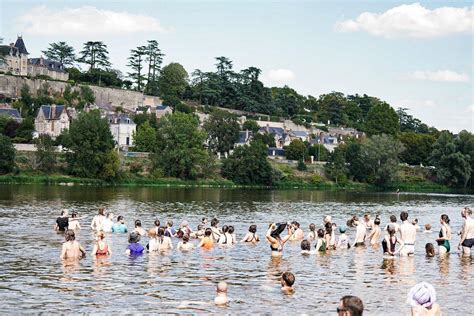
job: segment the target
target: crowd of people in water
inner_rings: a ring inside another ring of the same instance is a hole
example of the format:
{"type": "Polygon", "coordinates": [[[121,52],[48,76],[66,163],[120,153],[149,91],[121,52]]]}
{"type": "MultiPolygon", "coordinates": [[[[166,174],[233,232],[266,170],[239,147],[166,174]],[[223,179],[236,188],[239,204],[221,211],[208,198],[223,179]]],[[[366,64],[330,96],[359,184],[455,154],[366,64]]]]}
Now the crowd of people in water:
{"type": "MultiPolygon", "coordinates": [[[[336,224],[330,216],[325,216],[321,228],[311,222],[306,235],[298,222],[270,223],[264,237],[270,247],[272,256],[282,256],[284,246],[288,241],[299,242],[301,246],[301,255],[307,255],[368,246],[381,246],[384,258],[390,258],[396,256],[414,256],[416,236],[421,229],[417,219],[409,220],[409,213],[403,210],[399,216],[402,224],[397,223],[397,216],[391,215],[388,223],[381,229],[382,219],[377,215],[373,220],[369,214],[364,214],[363,217],[353,216],[344,224],[336,224]],[[348,228],[355,228],[355,236],[352,241],[347,234],[348,228]]],[[[232,225],[220,225],[218,218],[213,218],[210,222],[204,217],[194,231],[187,221],[183,221],[176,230],[172,221],[168,221],[163,225],[157,218],[152,227],[145,229],[139,219],[135,220],[133,228],[128,228],[122,215],[116,218],[112,212],[106,213],[105,208],[100,208],[94,217],[90,226],[96,234],[91,256],[112,256],[112,251],[106,239],[106,233],[128,234],[128,245],[124,252],[131,256],[139,256],[147,252],[166,252],[174,248],[172,238],[179,240],[176,246],[177,251],[191,251],[196,248],[210,250],[217,246],[229,246],[239,243],[259,243],[261,239],[257,233],[257,225],[251,225],[243,238],[239,241],[232,225]],[[146,245],[139,243],[143,238],[148,238],[146,245]]],[[[64,260],[78,260],[86,256],[86,252],[79,242],[75,240],[76,232],[82,228],[79,221],[82,220],[75,211],[69,216],[68,210],[63,210],[61,216],[56,219],[55,230],[64,233],[65,238],[60,257],[64,260]]],[[[414,314],[441,315],[440,309],[436,302],[436,295],[433,287],[423,281],[410,291],[408,300],[414,314]]],[[[474,240],[474,221],[471,208],[465,207],[461,212],[463,223],[459,236],[458,248],[463,255],[470,256],[474,240]]],[[[453,236],[448,215],[444,214],[440,216],[440,232],[433,240],[438,246],[438,254],[443,257],[450,252],[453,236]]],[[[353,296],[344,296],[337,310],[340,315],[361,315],[363,311],[362,300],[353,296]]],[[[290,272],[284,272],[281,277],[282,292],[289,294],[293,293],[294,275],[290,272]]],[[[221,281],[217,286],[216,305],[227,304],[227,284],[221,281]]],[[[426,255],[431,257],[437,255],[434,243],[426,243],[425,248],[426,255]]],[[[432,226],[425,223],[423,234],[432,234],[432,226]]]]}

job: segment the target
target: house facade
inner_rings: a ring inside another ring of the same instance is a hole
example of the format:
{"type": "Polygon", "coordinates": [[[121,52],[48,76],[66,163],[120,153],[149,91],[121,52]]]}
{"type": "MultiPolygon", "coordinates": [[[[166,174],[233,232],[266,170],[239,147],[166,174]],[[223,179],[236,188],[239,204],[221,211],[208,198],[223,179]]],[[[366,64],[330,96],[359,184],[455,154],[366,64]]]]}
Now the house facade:
{"type": "Polygon", "coordinates": [[[35,129],[38,135],[46,134],[54,138],[60,135],[63,130],[69,129],[71,118],[65,106],[63,105],[56,105],[42,105],[35,119],[35,129]]]}
{"type": "Polygon", "coordinates": [[[172,109],[168,106],[164,105],[161,105],[156,107],[156,117],[159,119],[166,115],[166,114],[170,114],[172,113],[172,109]]]}
{"type": "Polygon", "coordinates": [[[0,71],[7,73],[11,73],[15,75],[25,76],[28,75],[28,56],[29,54],[27,50],[23,40],[21,36],[18,36],[16,42],[9,45],[0,45],[0,54],[4,56],[4,62],[0,62],[0,71]]]}
{"type": "Polygon", "coordinates": [[[20,113],[17,109],[9,108],[0,108],[0,116],[5,116],[16,121],[16,122],[20,123],[22,122],[22,118],[20,113]]]}
{"type": "Polygon", "coordinates": [[[32,76],[36,76],[41,75],[48,76],[56,80],[67,81],[70,75],[66,71],[63,64],[59,62],[54,61],[41,57],[39,58],[34,58],[28,59],[28,74],[32,76]]]}
{"type": "Polygon", "coordinates": [[[119,148],[127,148],[134,145],[133,140],[133,135],[136,131],[136,125],[132,119],[126,114],[116,114],[108,116],[110,130],[116,143],[119,148]]]}

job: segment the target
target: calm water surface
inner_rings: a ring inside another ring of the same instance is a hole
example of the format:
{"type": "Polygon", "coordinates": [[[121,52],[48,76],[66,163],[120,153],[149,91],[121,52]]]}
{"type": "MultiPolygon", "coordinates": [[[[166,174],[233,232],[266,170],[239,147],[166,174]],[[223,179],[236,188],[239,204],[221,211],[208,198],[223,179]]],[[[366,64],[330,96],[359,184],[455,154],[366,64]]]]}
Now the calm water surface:
{"type": "MultiPolygon", "coordinates": [[[[367,248],[334,251],[326,255],[300,256],[299,244],[287,244],[282,259],[271,258],[268,244],[262,241],[256,246],[239,244],[229,248],[218,248],[209,252],[198,250],[188,253],[173,251],[165,255],[145,255],[134,259],[123,255],[128,242],[125,235],[108,235],[108,241],[114,253],[109,259],[93,260],[90,255],[93,237],[89,225],[98,207],[103,206],[117,215],[123,215],[130,229],[135,219],[141,219],[145,228],[151,227],[156,217],[163,222],[172,218],[177,225],[185,218],[195,228],[202,217],[219,217],[221,224],[235,225],[238,239],[242,238],[250,224],[256,223],[262,240],[269,222],[298,220],[307,234],[310,222],[321,225],[324,215],[331,214],[335,223],[344,223],[352,215],[367,212],[381,215],[383,227],[387,222],[389,215],[408,209],[411,218],[418,218],[421,226],[430,222],[438,232],[440,214],[446,213],[450,216],[453,232],[458,232],[462,224],[459,212],[463,206],[473,207],[474,197],[455,195],[406,195],[326,192],[289,190],[281,191],[216,189],[110,188],[78,187],[16,186],[0,185],[0,293],[2,313],[125,313],[148,313],[155,312],[171,314],[195,313],[334,314],[340,297],[347,294],[355,294],[363,299],[368,315],[402,315],[410,312],[405,300],[410,287],[423,280],[432,283],[437,291],[438,301],[446,315],[473,315],[473,258],[460,258],[457,248],[459,237],[454,234],[451,254],[445,259],[424,257],[424,243],[434,241],[436,234],[418,233],[415,258],[384,260],[380,249],[367,248]],[[62,208],[78,211],[85,218],[81,223],[83,227],[77,238],[87,250],[89,256],[76,265],[64,266],[59,259],[63,236],[52,231],[55,220],[62,208]],[[209,303],[214,299],[215,285],[220,279],[228,282],[231,302],[225,310],[209,303]],[[289,269],[296,275],[295,294],[287,297],[280,292],[279,275],[289,269]]],[[[351,238],[356,232],[348,231],[351,238]]]]}

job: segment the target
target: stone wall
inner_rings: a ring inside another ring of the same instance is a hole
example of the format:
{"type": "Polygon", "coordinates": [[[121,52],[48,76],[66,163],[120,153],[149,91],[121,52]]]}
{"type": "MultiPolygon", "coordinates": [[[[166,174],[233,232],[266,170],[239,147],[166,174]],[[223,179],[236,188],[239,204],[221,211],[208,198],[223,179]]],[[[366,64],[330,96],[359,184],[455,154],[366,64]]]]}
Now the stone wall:
{"type": "MultiPolygon", "coordinates": [[[[151,96],[146,96],[142,93],[133,91],[89,85],[95,96],[97,104],[111,103],[114,108],[120,106],[128,110],[134,110],[138,106],[147,105],[152,106],[161,105],[162,101],[159,97],[151,96]]],[[[63,93],[67,84],[69,84],[65,82],[35,79],[29,79],[25,77],[15,76],[0,74],[0,95],[12,98],[16,98],[20,97],[20,92],[23,85],[28,85],[32,94],[35,96],[37,91],[46,83],[49,85],[50,93],[63,93]]],[[[78,89],[77,85],[74,89],[78,89]]]]}

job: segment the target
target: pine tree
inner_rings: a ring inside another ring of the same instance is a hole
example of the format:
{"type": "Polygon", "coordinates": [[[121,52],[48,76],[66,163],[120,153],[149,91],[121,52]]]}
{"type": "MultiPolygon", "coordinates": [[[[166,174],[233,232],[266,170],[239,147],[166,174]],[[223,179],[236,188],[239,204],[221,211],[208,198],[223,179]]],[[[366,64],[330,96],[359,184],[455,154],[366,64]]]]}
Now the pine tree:
{"type": "Polygon", "coordinates": [[[131,50],[131,55],[128,59],[129,61],[128,66],[133,70],[128,75],[136,85],[137,91],[143,91],[144,82],[146,79],[144,75],[144,64],[145,58],[147,54],[147,46],[141,46],[131,50]]]}
{"type": "Polygon", "coordinates": [[[80,56],[77,60],[78,62],[83,63],[89,65],[89,72],[93,69],[100,68],[107,68],[111,66],[111,64],[109,60],[107,46],[103,42],[99,41],[89,41],[84,44],[84,49],[80,52],[80,56]]]}

